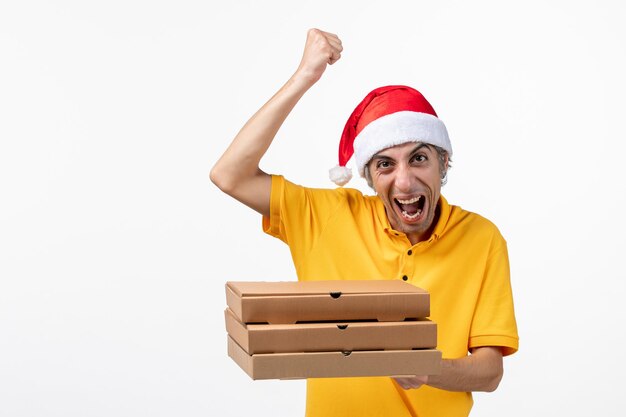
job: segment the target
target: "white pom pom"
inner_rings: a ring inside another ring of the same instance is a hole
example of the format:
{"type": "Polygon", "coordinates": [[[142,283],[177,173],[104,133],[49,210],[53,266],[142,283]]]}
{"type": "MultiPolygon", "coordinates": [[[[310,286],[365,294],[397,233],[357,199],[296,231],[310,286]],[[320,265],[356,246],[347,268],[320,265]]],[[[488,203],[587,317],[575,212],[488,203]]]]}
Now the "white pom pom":
{"type": "Polygon", "coordinates": [[[329,170],[329,176],[332,181],[339,186],[342,186],[349,182],[352,177],[351,169],[344,166],[336,166],[329,170]]]}

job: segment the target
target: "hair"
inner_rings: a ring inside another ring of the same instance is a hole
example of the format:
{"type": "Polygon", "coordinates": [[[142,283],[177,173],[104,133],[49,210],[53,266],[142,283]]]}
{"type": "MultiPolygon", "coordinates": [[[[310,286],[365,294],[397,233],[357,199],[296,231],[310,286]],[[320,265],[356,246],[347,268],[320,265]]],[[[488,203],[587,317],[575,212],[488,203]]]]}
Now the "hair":
{"type": "MultiPolygon", "coordinates": [[[[447,182],[447,172],[451,165],[452,161],[448,154],[448,152],[439,146],[430,144],[425,144],[428,146],[433,148],[437,153],[439,164],[441,183],[442,188],[447,182]],[[446,168],[446,157],[448,164],[446,168]]],[[[369,166],[371,161],[371,159],[365,166],[364,172],[367,183],[370,188],[374,189],[369,166]]]]}

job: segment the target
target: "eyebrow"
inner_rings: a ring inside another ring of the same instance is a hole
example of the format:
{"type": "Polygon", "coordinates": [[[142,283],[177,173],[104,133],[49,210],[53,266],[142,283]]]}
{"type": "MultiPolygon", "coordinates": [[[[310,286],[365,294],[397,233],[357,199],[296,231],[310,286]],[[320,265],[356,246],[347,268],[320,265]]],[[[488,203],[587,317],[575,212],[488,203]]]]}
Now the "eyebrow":
{"type": "Polygon", "coordinates": [[[384,155],[376,154],[372,156],[371,160],[377,159],[386,160],[394,160],[394,158],[384,155]]]}
{"type": "Polygon", "coordinates": [[[411,151],[410,155],[412,156],[417,152],[423,148],[425,147],[430,150],[430,145],[426,143],[422,142],[421,142],[411,151]]]}

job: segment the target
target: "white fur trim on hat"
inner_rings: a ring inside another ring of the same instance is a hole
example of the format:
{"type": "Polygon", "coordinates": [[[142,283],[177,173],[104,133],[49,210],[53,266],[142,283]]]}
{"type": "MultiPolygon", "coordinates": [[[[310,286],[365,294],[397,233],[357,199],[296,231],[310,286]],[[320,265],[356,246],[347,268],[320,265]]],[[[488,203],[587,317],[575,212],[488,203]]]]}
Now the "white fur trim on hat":
{"type": "Polygon", "coordinates": [[[339,186],[342,186],[349,182],[352,177],[352,173],[351,169],[344,166],[340,166],[338,165],[329,170],[329,176],[332,181],[339,186]]]}
{"type": "Polygon", "coordinates": [[[365,166],[377,152],[390,147],[410,142],[422,142],[438,146],[447,151],[451,157],[452,149],[445,124],[438,118],[429,114],[410,111],[401,111],[380,117],[364,127],[354,140],[354,155],[360,175],[364,177],[364,170],[365,166]]]}

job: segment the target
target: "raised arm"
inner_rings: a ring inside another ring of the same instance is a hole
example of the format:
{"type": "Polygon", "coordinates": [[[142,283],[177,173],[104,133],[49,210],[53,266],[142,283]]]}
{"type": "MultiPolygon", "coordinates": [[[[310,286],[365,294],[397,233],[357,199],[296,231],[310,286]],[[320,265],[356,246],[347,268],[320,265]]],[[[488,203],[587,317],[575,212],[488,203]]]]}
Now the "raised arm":
{"type": "Polygon", "coordinates": [[[281,89],[248,120],[210,172],[210,180],[223,191],[261,214],[269,216],[270,204],[271,177],[259,168],[259,163],[286,118],[306,91],[320,79],[327,66],[336,62],[340,57],[342,49],[341,41],[336,35],[316,29],[309,29],[302,59],[296,71],[281,89]]]}

